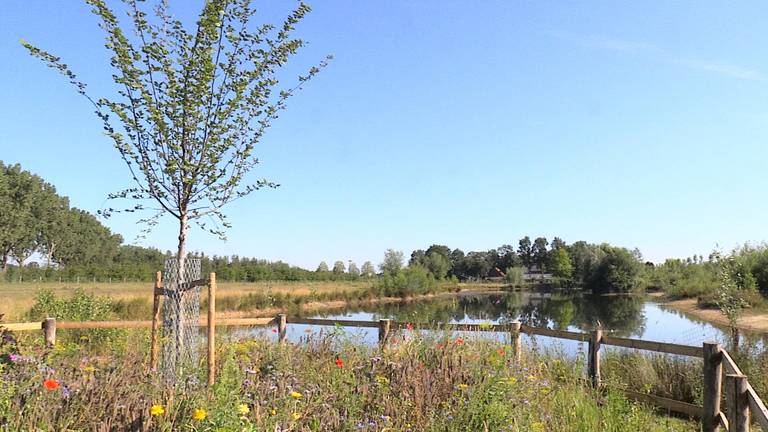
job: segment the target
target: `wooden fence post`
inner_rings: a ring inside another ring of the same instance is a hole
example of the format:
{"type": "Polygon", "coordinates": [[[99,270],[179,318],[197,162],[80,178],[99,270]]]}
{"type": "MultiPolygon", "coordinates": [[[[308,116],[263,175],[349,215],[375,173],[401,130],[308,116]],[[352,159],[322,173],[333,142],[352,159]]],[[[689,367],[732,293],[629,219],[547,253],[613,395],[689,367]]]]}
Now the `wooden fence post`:
{"type": "Polygon", "coordinates": [[[729,428],[729,432],[749,432],[750,426],[750,412],[747,389],[748,389],[748,384],[746,376],[737,374],[727,374],[725,378],[725,391],[727,414],[729,428]]]}
{"type": "Polygon", "coordinates": [[[285,343],[286,338],[287,334],[287,318],[285,314],[278,314],[275,320],[277,325],[278,339],[278,343],[281,344],[285,343]]]}
{"type": "Polygon", "coordinates": [[[56,319],[50,317],[45,319],[42,323],[42,327],[44,335],[44,343],[46,347],[51,348],[55,346],[56,340],[56,319]]]}
{"type": "Polygon", "coordinates": [[[602,329],[598,327],[592,331],[588,346],[588,373],[593,387],[598,388],[601,383],[600,356],[600,352],[602,336],[602,329]]]}
{"type": "Polygon", "coordinates": [[[513,350],[513,358],[516,364],[519,364],[521,360],[522,349],[521,344],[521,334],[520,336],[521,328],[521,324],[518,320],[511,323],[510,333],[512,350],[513,350]]]}
{"type": "Polygon", "coordinates": [[[388,341],[391,325],[391,319],[380,319],[379,322],[378,337],[379,343],[382,347],[386,345],[387,339],[388,341]]]}
{"type": "Polygon", "coordinates": [[[719,419],[721,395],[722,373],[722,356],[720,343],[712,342],[703,342],[703,404],[702,427],[702,432],[716,432],[719,428],[719,419]]]}
{"type": "Polygon", "coordinates": [[[216,273],[210,273],[208,287],[208,370],[208,385],[211,386],[215,383],[215,326],[216,282],[216,273]]]}
{"type": "Polygon", "coordinates": [[[155,275],[155,281],[153,291],[153,311],[152,316],[151,339],[150,368],[153,372],[157,370],[159,357],[159,340],[158,342],[159,334],[160,315],[162,298],[162,277],[161,272],[157,271],[155,275]]]}

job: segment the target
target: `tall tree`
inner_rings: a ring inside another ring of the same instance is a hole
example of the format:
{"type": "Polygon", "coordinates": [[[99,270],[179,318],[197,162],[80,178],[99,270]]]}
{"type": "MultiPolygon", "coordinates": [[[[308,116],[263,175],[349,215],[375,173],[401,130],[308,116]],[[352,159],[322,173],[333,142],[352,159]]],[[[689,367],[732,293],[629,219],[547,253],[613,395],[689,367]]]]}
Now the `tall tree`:
{"type": "Polygon", "coordinates": [[[316,272],[328,272],[329,270],[329,268],[325,261],[321,261],[317,268],[316,272]]]}
{"type": "MultiPolygon", "coordinates": [[[[87,93],[85,84],[57,57],[27,42],[21,41],[31,54],[62,73],[93,105],[106,133],[127,165],[135,186],[112,194],[109,198],[126,198],[138,201],[127,211],[150,210],[151,214],[142,220],[150,230],[164,214],[170,215],[178,221],[177,258],[182,265],[187,253],[188,228],[191,222],[223,238],[230,225],[222,211],[223,205],[265,187],[277,187],[276,183],[264,179],[244,184],[246,175],[258,162],[253,150],[271,123],[286,106],[286,100],[320,70],[315,66],[287,88],[280,90],[278,72],[305,43],[292,35],[295,26],[311,9],[301,2],[280,26],[265,24],[253,27],[251,20],[255,14],[250,0],[206,0],[193,29],[171,16],[166,0],[159,1],[151,13],[145,12],[144,1],[124,0],[132,25],[124,27],[104,0],[88,0],[104,31],[114,73],[113,78],[119,89],[117,98],[93,97],[87,93]]],[[[121,210],[109,208],[102,213],[106,216],[121,210]]],[[[325,66],[328,58],[318,66],[325,66]]]]}
{"type": "Polygon", "coordinates": [[[529,236],[525,236],[525,237],[519,240],[518,254],[522,262],[525,266],[530,268],[533,264],[533,257],[532,244],[529,236]]]}
{"type": "Polygon", "coordinates": [[[548,259],[548,249],[547,251],[548,242],[546,238],[542,237],[537,237],[534,241],[532,248],[533,262],[543,271],[546,266],[548,259]]]}
{"type": "Polygon", "coordinates": [[[349,275],[355,277],[359,277],[360,275],[360,270],[354,262],[350,261],[347,270],[349,275]]]}
{"type": "Polygon", "coordinates": [[[392,249],[388,249],[385,253],[383,262],[379,265],[383,273],[393,275],[398,273],[402,269],[404,261],[403,251],[397,251],[392,249]]]}
{"type": "Polygon", "coordinates": [[[0,271],[5,272],[7,268],[8,258],[10,253],[12,233],[11,226],[13,217],[11,212],[12,204],[10,188],[10,180],[7,168],[0,160],[0,271]]]}
{"type": "Polygon", "coordinates": [[[369,261],[367,261],[362,265],[361,270],[361,275],[364,277],[371,277],[375,274],[375,270],[373,264],[369,261]]]}
{"type": "Polygon", "coordinates": [[[425,264],[426,267],[432,274],[436,279],[443,279],[448,273],[450,269],[450,262],[447,257],[440,253],[436,251],[430,251],[426,257],[425,264]]]}
{"type": "Polygon", "coordinates": [[[331,272],[337,275],[340,275],[345,273],[345,266],[343,262],[341,261],[336,261],[331,272]]]}

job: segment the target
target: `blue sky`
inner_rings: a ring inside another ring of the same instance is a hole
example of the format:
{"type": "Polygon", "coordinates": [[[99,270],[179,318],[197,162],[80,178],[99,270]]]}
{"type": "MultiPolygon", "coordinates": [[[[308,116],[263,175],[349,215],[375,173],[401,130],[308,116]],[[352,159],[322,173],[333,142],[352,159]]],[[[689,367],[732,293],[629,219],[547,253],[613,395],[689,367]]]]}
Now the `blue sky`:
{"type": "MultiPolygon", "coordinates": [[[[528,235],[611,243],[641,250],[650,260],[709,253],[717,245],[727,249],[744,242],[766,241],[768,128],[768,33],[765,29],[768,2],[714,2],[400,1],[313,1],[313,10],[297,33],[311,43],[290,66],[296,73],[332,53],[336,59],[294,99],[257,149],[262,163],[253,174],[282,183],[278,190],[258,192],[228,208],[234,226],[227,241],[193,230],[189,247],[209,253],[254,256],[315,268],[320,260],[380,261],[386,247],[409,251],[438,243],[467,250],[487,250],[528,235]]],[[[21,164],[50,181],[77,206],[94,212],[107,205],[106,194],[130,185],[128,173],[88,105],[63,79],[26,54],[18,42],[21,37],[62,57],[98,95],[113,90],[100,31],[83,3],[9,0],[0,14],[0,131],[0,160],[21,164]]],[[[175,240],[173,220],[169,219],[141,244],[172,250],[175,240]]],[[[117,217],[104,223],[131,241],[138,231],[132,217],[117,217]]],[[[275,0],[259,2],[264,20],[280,18],[293,3],[275,0]]],[[[178,16],[193,18],[198,2],[174,1],[178,16]]]]}

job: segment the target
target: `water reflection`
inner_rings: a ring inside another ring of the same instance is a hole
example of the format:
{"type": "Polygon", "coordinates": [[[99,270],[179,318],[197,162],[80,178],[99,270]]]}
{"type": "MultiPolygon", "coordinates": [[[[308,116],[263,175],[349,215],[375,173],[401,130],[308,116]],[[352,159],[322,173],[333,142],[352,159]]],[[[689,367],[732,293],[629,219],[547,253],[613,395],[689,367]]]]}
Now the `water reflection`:
{"type": "MultiPolygon", "coordinates": [[[[625,336],[643,334],[645,327],[645,318],[643,312],[644,300],[635,296],[603,296],[564,294],[510,293],[511,294],[467,295],[445,299],[422,302],[397,303],[346,309],[342,315],[347,316],[367,312],[371,312],[371,319],[390,318],[399,321],[424,322],[482,322],[505,323],[516,320],[531,326],[588,331],[599,322],[606,329],[613,330],[615,334],[625,336]]],[[[316,316],[340,316],[337,311],[316,316]]]]}

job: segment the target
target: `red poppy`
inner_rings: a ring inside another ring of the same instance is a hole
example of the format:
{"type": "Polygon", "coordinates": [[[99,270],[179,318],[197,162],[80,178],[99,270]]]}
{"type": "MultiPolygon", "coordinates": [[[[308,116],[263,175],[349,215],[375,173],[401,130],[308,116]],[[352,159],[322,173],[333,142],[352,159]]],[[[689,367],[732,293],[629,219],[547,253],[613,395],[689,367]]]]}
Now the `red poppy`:
{"type": "Polygon", "coordinates": [[[464,340],[460,337],[459,337],[455,340],[455,344],[457,345],[461,345],[464,344],[464,340]]]}
{"type": "Polygon", "coordinates": [[[443,348],[443,344],[437,344],[437,348],[438,350],[442,350],[443,348]]]}
{"type": "Polygon", "coordinates": [[[337,367],[342,368],[343,368],[344,364],[343,360],[340,358],[336,358],[335,363],[337,367]]]}
{"type": "Polygon", "coordinates": [[[46,389],[50,390],[54,390],[59,389],[60,385],[58,381],[54,379],[47,379],[43,382],[43,385],[46,389]]]}
{"type": "Polygon", "coordinates": [[[498,347],[497,352],[500,356],[504,356],[505,354],[505,352],[503,348],[499,348],[498,347]]]}
{"type": "Polygon", "coordinates": [[[272,331],[273,333],[277,333],[279,331],[275,328],[273,328],[272,331]]]}
{"type": "Polygon", "coordinates": [[[414,327],[413,324],[409,323],[406,326],[407,330],[412,331],[413,331],[414,327]]]}

